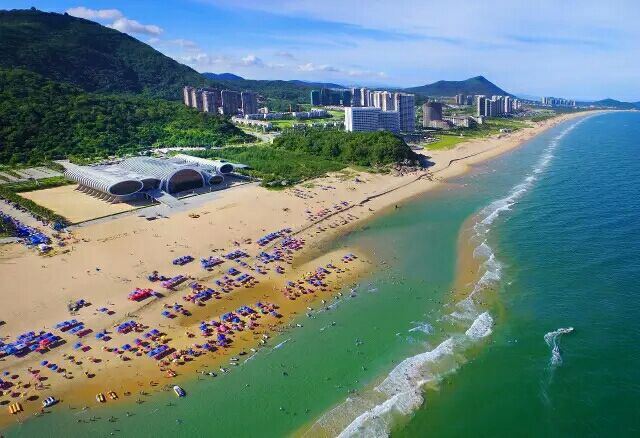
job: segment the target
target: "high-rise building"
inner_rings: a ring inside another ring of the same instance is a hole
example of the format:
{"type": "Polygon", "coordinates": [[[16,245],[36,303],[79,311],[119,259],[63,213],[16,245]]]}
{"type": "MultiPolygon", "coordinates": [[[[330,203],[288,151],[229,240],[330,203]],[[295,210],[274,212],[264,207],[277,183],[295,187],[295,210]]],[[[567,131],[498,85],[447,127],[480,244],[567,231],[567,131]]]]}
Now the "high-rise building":
{"type": "Polygon", "coordinates": [[[216,114],[218,113],[218,109],[220,105],[220,92],[217,90],[204,90],[203,93],[203,111],[206,112],[216,114]]]}
{"type": "Polygon", "coordinates": [[[360,106],[365,107],[367,107],[371,106],[371,91],[366,88],[361,88],[361,93],[360,91],[361,99],[360,106]]]}
{"type": "Polygon", "coordinates": [[[183,100],[185,105],[190,107],[193,106],[191,98],[192,94],[193,87],[189,86],[185,86],[184,88],[183,86],[183,100]]]}
{"type": "Polygon", "coordinates": [[[422,105],[423,115],[423,127],[430,127],[430,122],[435,121],[442,121],[442,103],[436,102],[427,102],[422,105]]]}
{"type": "Polygon", "coordinates": [[[396,133],[400,132],[400,119],[398,111],[384,111],[384,110],[378,113],[378,129],[390,131],[396,133]]]}
{"type": "Polygon", "coordinates": [[[238,111],[241,106],[241,95],[239,92],[228,90],[222,90],[221,94],[222,106],[222,114],[227,115],[237,115],[238,111]]]}
{"type": "Polygon", "coordinates": [[[368,132],[377,131],[379,128],[379,115],[381,112],[381,108],[369,107],[349,107],[345,109],[345,130],[351,132],[368,132]]]}
{"type": "Polygon", "coordinates": [[[395,110],[399,112],[400,122],[400,130],[403,132],[413,132],[415,129],[415,98],[414,94],[394,93],[394,104],[395,110]]]}
{"type": "Polygon", "coordinates": [[[467,100],[467,96],[466,96],[463,94],[457,94],[455,97],[455,103],[458,105],[466,105],[467,100]]]}
{"type": "Polygon", "coordinates": [[[395,104],[392,93],[391,93],[387,91],[383,91],[381,95],[381,107],[383,111],[396,111],[395,104]]]}
{"type": "Polygon", "coordinates": [[[257,96],[254,92],[244,91],[241,94],[241,107],[243,115],[253,114],[257,114],[257,96]]]}
{"type": "Polygon", "coordinates": [[[371,100],[370,105],[377,108],[381,108],[382,107],[380,97],[381,91],[373,91],[371,94],[371,100]]]}
{"type": "Polygon", "coordinates": [[[476,112],[477,116],[486,116],[485,111],[485,107],[486,97],[482,95],[478,95],[480,96],[476,96],[476,104],[477,110],[476,112]]]}
{"type": "Polygon", "coordinates": [[[202,90],[193,88],[189,91],[191,91],[191,106],[198,109],[200,111],[204,110],[203,109],[203,99],[202,90]]]}
{"type": "Polygon", "coordinates": [[[371,98],[370,105],[375,107],[380,108],[384,111],[392,111],[396,110],[392,94],[387,91],[372,91],[371,94],[371,98]]]}
{"type": "Polygon", "coordinates": [[[331,90],[327,88],[322,88],[320,91],[320,99],[321,105],[331,105],[332,98],[331,97],[331,90]]]}
{"type": "Polygon", "coordinates": [[[497,116],[503,114],[504,110],[504,100],[503,96],[493,96],[492,101],[495,102],[494,107],[495,105],[494,114],[492,115],[497,116]]]}
{"type": "Polygon", "coordinates": [[[506,96],[504,99],[504,113],[509,114],[513,112],[513,100],[510,96],[506,96]]]}
{"type": "Polygon", "coordinates": [[[340,105],[346,107],[351,106],[352,98],[352,94],[351,90],[347,89],[343,89],[341,92],[341,100],[340,105]]]}
{"type": "Polygon", "coordinates": [[[318,90],[312,90],[310,94],[311,98],[311,105],[313,106],[317,106],[321,105],[320,95],[320,91],[318,90]]]}
{"type": "Polygon", "coordinates": [[[357,107],[361,106],[361,89],[359,88],[353,88],[351,90],[352,98],[351,105],[349,105],[353,107],[357,107]]]}
{"type": "Polygon", "coordinates": [[[495,117],[496,115],[496,101],[492,99],[485,99],[484,102],[484,113],[483,115],[487,117],[495,117]]]}

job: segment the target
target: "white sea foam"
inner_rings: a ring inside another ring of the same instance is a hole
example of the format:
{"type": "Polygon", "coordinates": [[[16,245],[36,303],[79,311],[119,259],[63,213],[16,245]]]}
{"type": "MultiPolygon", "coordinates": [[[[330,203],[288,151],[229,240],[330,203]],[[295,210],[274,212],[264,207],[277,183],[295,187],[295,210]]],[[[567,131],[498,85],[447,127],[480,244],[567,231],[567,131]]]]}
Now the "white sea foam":
{"type": "Polygon", "coordinates": [[[348,416],[348,408],[368,406],[340,432],[337,437],[385,437],[389,434],[394,417],[398,415],[406,416],[418,409],[424,403],[422,387],[429,382],[437,381],[446,373],[455,371],[459,364],[455,353],[461,353],[471,344],[491,334],[493,320],[488,312],[484,312],[475,319],[464,335],[455,335],[445,340],[432,350],[407,358],[397,365],[380,384],[367,394],[360,396],[361,401],[357,402],[352,398],[320,420],[326,428],[331,422],[339,419],[344,421],[348,416]],[[336,410],[341,417],[336,416],[336,410]]]}
{"type": "Polygon", "coordinates": [[[546,333],[544,336],[544,339],[548,346],[551,347],[551,351],[550,366],[555,367],[561,365],[563,361],[559,345],[559,339],[561,335],[566,334],[573,332],[573,327],[569,327],[567,328],[560,328],[554,331],[546,333]]]}
{"type": "Polygon", "coordinates": [[[431,334],[433,331],[433,326],[428,323],[424,322],[412,322],[417,325],[408,330],[410,332],[421,332],[427,334],[431,334]]]}
{"type": "Polygon", "coordinates": [[[490,335],[492,332],[493,323],[493,319],[488,312],[483,312],[485,313],[480,314],[469,328],[465,333],[469,338],[474,339],[480,339],[490,335]]]}
{"type": "Polygon", "coordinates": [[[291,340],[290,338],[281,342],[272,348],[272,350],[276,350],[279,349],[285,345],[285,344],[291,340]]]}

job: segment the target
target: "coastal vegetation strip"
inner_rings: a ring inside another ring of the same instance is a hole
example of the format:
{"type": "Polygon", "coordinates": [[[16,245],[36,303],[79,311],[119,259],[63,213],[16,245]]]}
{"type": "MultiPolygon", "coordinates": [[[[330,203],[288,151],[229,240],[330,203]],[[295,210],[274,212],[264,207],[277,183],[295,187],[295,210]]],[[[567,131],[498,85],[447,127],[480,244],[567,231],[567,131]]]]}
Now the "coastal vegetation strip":
{"type": "Polygon", "coordinates": [[[284,186],[324,175],[328,172],[340,170],[350,166],[359,166],[369,171],[382,170],[389,165],[418,159],[416,155],[402,139],[388,132],[362,133],[354,133],[335,131],[310,130],[305,132],[286,133],[276,138],[272,144],[263,144],[252,148],[228,147],[218,150],[198,151],[190,152],[194,155],[205,158],[220,158],[249,165],[250,169],[244,171],[247,175],[261,179],[264,186],[284,186]]]}

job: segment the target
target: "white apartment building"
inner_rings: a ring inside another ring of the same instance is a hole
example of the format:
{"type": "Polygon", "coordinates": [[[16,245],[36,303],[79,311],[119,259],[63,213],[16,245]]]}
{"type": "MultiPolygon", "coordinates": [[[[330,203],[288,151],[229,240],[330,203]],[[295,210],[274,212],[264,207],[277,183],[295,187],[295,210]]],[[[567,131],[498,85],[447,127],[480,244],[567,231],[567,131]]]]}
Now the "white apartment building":
{"type": "Polygon", "coordinates": [[[345,107],[345,130],[351,132],[368,132],[377,131],[379,128],[379,115],[381,112],[381,108],[369,107],[345,107]]]}
{"type": "Polygon", "coordinates": [[[379,108],[373,107],[345,107],[345,130],[351,132],[373,132],[381,130],[387,130],[393,132],[400,132],[400,124],[399,113],[396,111],[383,111],[379,108]]]}

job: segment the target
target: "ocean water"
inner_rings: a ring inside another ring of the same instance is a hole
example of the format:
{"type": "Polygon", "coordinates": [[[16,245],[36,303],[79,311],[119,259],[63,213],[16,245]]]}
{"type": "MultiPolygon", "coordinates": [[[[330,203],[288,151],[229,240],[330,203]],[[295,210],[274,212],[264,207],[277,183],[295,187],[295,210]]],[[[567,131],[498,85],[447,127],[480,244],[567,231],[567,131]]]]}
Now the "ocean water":
{"type": "Polygon", "coordinates": [[[189,396],[177,401],[171,392],[154,394],[139,405],[119,405],[99,410],[69,410],[62,404],[54,413],[8,428],[6,436],[282,436],[505,436],[569,436],[638,435],[640,390],[640,297],[640,164],[637,159],[640,146],[640,113],[617,113],[592,116],[558,125],[511,153],[481,165],[441,189],[406,203],[332,243],[331,247],[356,246],[376,261],[371,275],[344,290],[342,297],[296,321],[304,327],[291,329],[230,374],[211,379],[195,379],[183,385],[189,396]],[[480,269],[474,281],[452,295],[457,273],[458,239],[462,229],[480,269]]]}
{"type": "Polygon", "coordinates": [[[491,341],[473,360],[444,382],[433,395],[431,404],[423,406],[405,426],[396,428],[397,436],[640,436],[640,347],[640,160],[640,113],[614,113],[590,117],[560,139],[548,152],[548,162],[532,181],[522,180],[527,191],[495,220],[490,238],[497,257],[503,264],[500,295],[504,316],[492,335],[491,341]]]}

